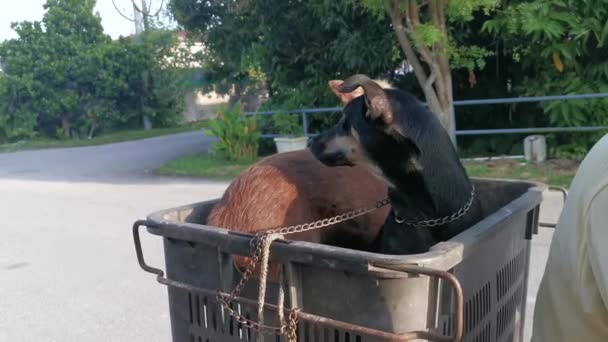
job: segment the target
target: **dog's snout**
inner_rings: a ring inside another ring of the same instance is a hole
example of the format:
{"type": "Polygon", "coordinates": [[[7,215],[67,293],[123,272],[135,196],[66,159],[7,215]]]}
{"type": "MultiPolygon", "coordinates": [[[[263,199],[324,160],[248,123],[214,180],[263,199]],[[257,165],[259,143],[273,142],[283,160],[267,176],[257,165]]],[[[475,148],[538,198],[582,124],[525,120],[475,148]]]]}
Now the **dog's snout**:
{"type": "Polygon", "coordinates": [[[345,153],[341,151],[337,151],[332,154],[330,160],[331,158],[333,162],[337,164],[342,162],[345,160],[346,156],[346,154],[345,153]]]}
{"type": "Polygon", "coordinates": [[[314,154],[318,157],[321,153],[322,154],[325,149],[325,138],[321,135],[320,135],[313,138],[309,138],[308,143],[308,147],[311,151],[314,154]]]}

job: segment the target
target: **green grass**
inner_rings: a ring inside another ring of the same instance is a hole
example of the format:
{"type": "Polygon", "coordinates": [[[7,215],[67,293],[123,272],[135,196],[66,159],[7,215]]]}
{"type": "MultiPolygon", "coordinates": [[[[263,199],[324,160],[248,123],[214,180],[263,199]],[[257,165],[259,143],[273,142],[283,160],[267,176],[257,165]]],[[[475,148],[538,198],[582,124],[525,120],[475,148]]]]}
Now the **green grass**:
{"type": "Polygon", "coordinates": [[[175,127],[165,128],[158,128],[147,131],[141,130],[125,130],[113,132],[89,139],[74,139],[64,140],[45,138],[37,138],[16,143],[0,144],[0,152],[11,152],[23,150],[74,147],[98,145],[136,140],[178,133],[198,130],[208,126],[207,121],[198,121],[200,122],[186,124],[175,127]]]}
{"type": "Polygon", "coordinates": [[[498,160],[500,161],[478,162],[466,162],[464,164],[470,176],[477,177],[518,179],[523,180],[538,181],[550,185],[568,187],[570,184],[577,170],[578,164],[572,161],[562,160],[550,160],[542,164],[523,163],[513,160],[498,160]]]}
{"type": "MultiPolygon", "coordinates": [[[[512,160],[487,161],[485,162],[465,162],[464,166],[471,177],[502,178],[537,181],[552,185],[568,187],[577,169],[577,164],[571,161],[553,160],[538,165],[534,164],[523,164],[519,161],[512,160]]],[[[159,174],[166,175],[199,177],[222,180],[230,180],[237,176],[247,168],[251,163],[246,162],[236,163],[213,158],[208,155],[191,155],[174,160],[164,165],[158,170],[159,174]]]]}
{"type": "Polygon", "coordinates": [[[253,163],[249,162],[231,162],[215,158],[205,154],[199,154],[182,157],[171,161],[160,167],[157,171],[157,174],[173,176],[184,176],[199,177],[220,180],[229,180],[234,178],[244,171],[248,167],[253,163]]]}

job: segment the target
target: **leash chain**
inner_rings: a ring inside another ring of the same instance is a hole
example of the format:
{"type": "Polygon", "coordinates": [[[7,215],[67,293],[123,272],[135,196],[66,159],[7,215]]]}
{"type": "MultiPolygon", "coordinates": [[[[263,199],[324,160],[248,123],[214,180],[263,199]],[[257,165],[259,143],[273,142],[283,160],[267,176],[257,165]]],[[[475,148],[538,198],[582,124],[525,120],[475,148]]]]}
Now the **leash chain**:
{"type": "Polygon", "coordinates": [[[440,218],[425,220],[417,221],[419,220],[405,220],[399,217],[396,211],[394,211],[395,217],[395,221],[400,224],[403,223],[409,226],[417,228],[431,228],[444,225],[452,222],[457,220],[466,214],[469,210],[474,200],[475,194],[475,187],[472,183],[472,188],[469,199],[466,204],[457,211],[447,216],[440,218]]]}
{"type": "Polygon", "coordinates": [[[272,235],[286,235],[304,232],[323,228],[343,222],[368,214],[389,204],[390,200],[387,198],[377,202],[373,207],[356,209],[349,212],[326,219],[319,220],[314,222],[295,225],[258,232],[251,241],[253,252],[239,281],[233,290],[227,295],[223,294],[218,290],[216,299],[232,317],[245,326],[263,332],[278,334],[285,334],[289,342],[293,342],[297,341],[297,313],[300,309],[296,308],[290,310],[287,322],[279,327],[275,327],[258,323],[243,316],[230,307],[230,305],[243,289],[245,285],[253,273],[258,267],[263,253],[263,247],[267,239],[272,235]]]}
{"type": "MultiPolygon", "coordinates": [[[[390,200],[387,198],[377,202],[373,207],[358,209],[326,219],[319,220],[311,223],[307,223],[271,229],[256,233],[255,237],[251,241],[253,253],[248,262],[239,282],[231,292],[227,295],[223,294],[218,290],[217,299],[223,307],[237,322],[242,324],[246,327],[251,328],[263,333],[284,334],[290,342],[297,342],[297,326],[298,320],[297,316],[298,308],[290,309],[287,323],[277,327],[258,323],[243,316],[230,307],[231,304],[234,300],[241,292],[253,273],[258,268],[263,252],[263,247],[271,235],[286,235],[304,232],[312,230],[320,229],[356,218],[370,213],[389,204],[390,200]]],[[[409,226],[430,228],[444,225],[460,218],[468,212],[474,200],[475,194],[475,188],[473,184],[470,197],[466,204],[457,211],[450,215],[440,218],[425,220],[404,220],[398,217],[395,211],[395,221],[398,223],[404,223],[409,226]]],[[[280,306],[278,310],[284,310],[280,306]]]]}

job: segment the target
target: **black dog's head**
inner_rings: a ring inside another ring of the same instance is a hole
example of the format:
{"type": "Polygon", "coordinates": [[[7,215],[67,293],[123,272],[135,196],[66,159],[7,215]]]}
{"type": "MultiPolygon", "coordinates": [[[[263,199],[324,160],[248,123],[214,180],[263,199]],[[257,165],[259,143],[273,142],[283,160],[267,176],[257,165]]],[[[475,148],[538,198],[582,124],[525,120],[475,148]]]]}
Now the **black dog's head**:
{"type": "MultiPolygon", "coordinates": [[[[391,185],[391,175],[387,175],[387,170],[397,172],[418,167],[416,157],[419,152],[418,148],[412,140],[408,138],[407,124],[397,116],[404,115],[402,94],[399,90],[382,88],[379,84],[364,75],[354,75],[340,84],[332,83],[340,93],[352,93],[360,86],[363,90],[362,95],[351,99],[345,103],[341,120],[334,127],[315,138],[310,145],[311,152],[327,166],[354,165],[365,165],[376,175],[387,181],[391,185]],[[409,154],[396,156],[395,152],[409,154]]],[[[337,94],[336,89],[332,89],[337,94]]]]}

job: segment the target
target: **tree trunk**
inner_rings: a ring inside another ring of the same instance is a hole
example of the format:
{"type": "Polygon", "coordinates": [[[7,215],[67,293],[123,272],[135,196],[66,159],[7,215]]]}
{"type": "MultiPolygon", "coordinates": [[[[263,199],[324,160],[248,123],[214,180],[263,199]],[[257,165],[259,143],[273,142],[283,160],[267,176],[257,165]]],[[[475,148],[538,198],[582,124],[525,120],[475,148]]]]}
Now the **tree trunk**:
{"type": "MultiPolygon", "coordinates": [[[[136,33],[135,39],[138,44],[141,43],[141,34],[149,29],[149,20],[148,16],[150,15],[148,11],[146,1],[142,0],[141,3],[141,9],[136,5],[135,1],[132,2],[134,10],[134,17],[136,33]]],[[[152,123],[150,118],[145,111],[146,99],[148,95],[149,89],[149,76],[147,72],[143,70],[142,75],[142,89],[144,94],[140,96],[140,101],[142,113],[141,112],[143,129],[147,131],[152,129],[152,123]]]]}
{"type": "MultiPolygon", "coordinates": [[[[415,33],[420,24],[420,5],[414,0],[408,1],[392,0],[389,12],[393,29],[407,61],[412,67],[415,76],[424,94],[428,108],[437,115],[441,123],[448,132],[454,144],[456,143],[454,118],[452,77],[448,57],[445,51],[446,47],[438,43],[431,48],[424,46],[415,46],[408,35],[415,33]],[[427,65],[427,70],[423,67],[422,62],[427,65]]],[[[438,28],[447,35],[447,30],[443,5],[439,0],[430,0],[428,4],[432,24],[438,28]]]]}
{"type": "Polygon", "coordinates": [[[440,112],[436,112],[436,113],[439,117],[441,123],[448,133],[453,143],[457,142],[456,141],[455,126],[453,122],[454,114],[455,114],[452,106],[440,112]]]}
{"type": "Polygon", "coordinates": [[[439,108],[435,112],[438,116],[440,121],[449,134],[451,139],[454,144],[456,144],[455,125],[455,115],[453,103],[452,84],[451,72],[448,68],[447,71],[442,73],[442,78],[443,86],[442,88],[443,92],[437,92],[440,100],[439,108]]]}
{"type": "Polygon", "coordinates": [[[87,119],[90,125],[89,129],[89,133],[87,135],[87,139],[92,139],[95,131],[97,127],[97,121],[95,116],[91,110],[87,110],[86,113],[87,119]]]}
{"type": "Polygon", "coordinates": [[[242,101],[245,88],[246,87],[240,83],[242,82],[236,81],[233,85],[233,92],[229,97],[228,105],[231,107],[239,101],[241,101],[241,105],[243,105],[243,101],[242,101]]]}
{"type": "Polygon", "coordinates": [[[63,133],[66,138],[70,138],[70,131],[71,127],[69,119],[69,113],[64,113],[62,116],[62,127],[63,133]]]}

